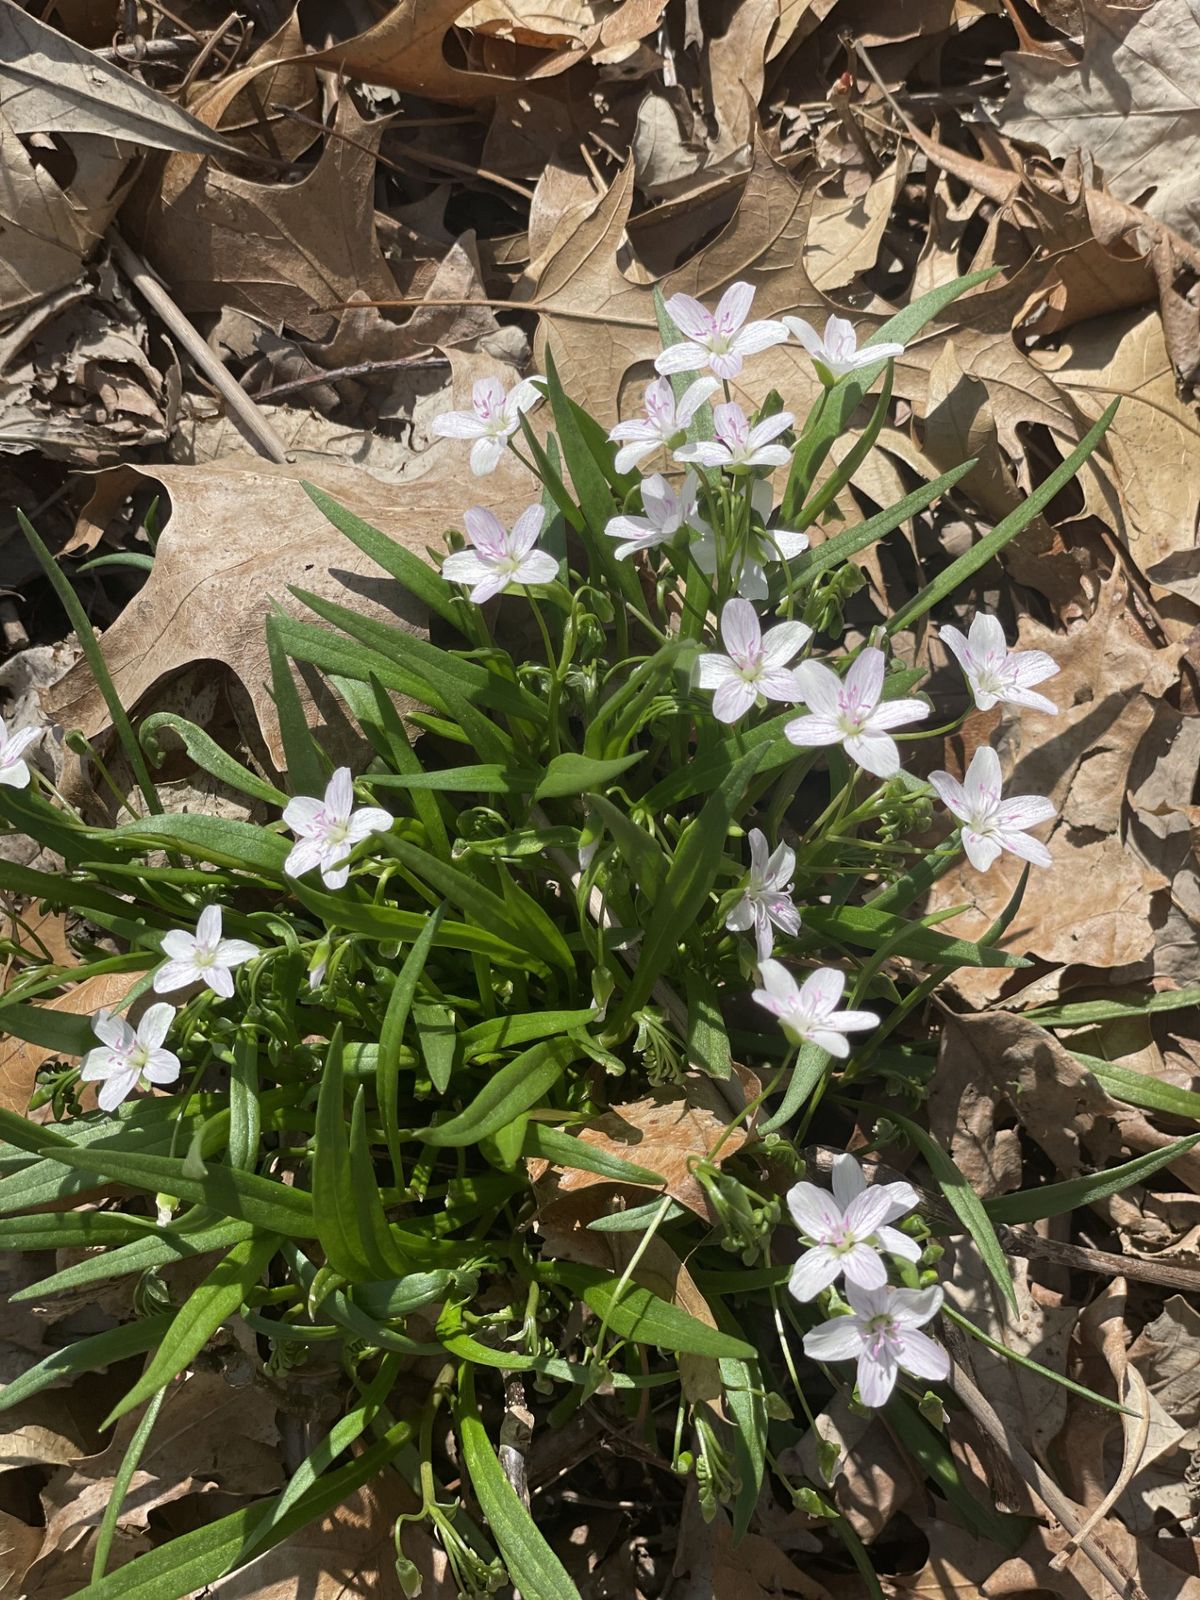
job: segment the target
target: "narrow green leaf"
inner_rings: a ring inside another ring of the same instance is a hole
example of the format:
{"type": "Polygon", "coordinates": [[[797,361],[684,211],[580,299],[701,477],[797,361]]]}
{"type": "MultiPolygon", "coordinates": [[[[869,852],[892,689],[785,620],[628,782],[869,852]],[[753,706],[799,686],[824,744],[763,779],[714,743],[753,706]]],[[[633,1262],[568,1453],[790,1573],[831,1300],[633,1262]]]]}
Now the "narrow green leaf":
{"type": "Polygon", "coordinates": [[[1149,1152],[1098,1173],[1001,1196],[983,1202],[988,1216],[994,1221],[1010,1224],[1037,1221],[1071,1212],[1078,1207],[1109,1197],[1145,1180],[1195,1147],[1200,1140],[1200,1133],[1178,1139],[1160,1149],[1149,1152]]]}
{"type": "Polygon", "coordinates": [[[223,1321],[238,1310],[278,1249],[278,1240],[269,1234],[246,1239],[235,1245],[191,1295],[173,1319],[154,1356],[140,1378],[111,1411],[102,1426],[107,1427],[162,1388],[189,1365],[223,1321]]]}
{"type": "Polygon", "coordinates": [[[445,1093],[451,1081],[457,1047],[457,1032],[455,1012],[439,1002],[422,1001],[414,1003],[413,1014],[422,1058],[434,1089],[439,1093],[445,1093]]]}
{"type": "Polygon", "coordinates": [[[458,1037],[458,1050],[462,1060],[466,1062],[552,1035],[567,1033],[577,1028],[586,1026],[595,1020],[595,1007],[583,1009],[510,1014],[489,1018],[466,1029],[458,1037]]]}
{"type": "Polygon", "coordinates": [[[390,994],[380,1033],[376,1085],[377,1100],[396,1185],[401,1184],[402,1164],[399,1141],[399,1061],[408,1016],[421,979],[428,956],[445,915],[446,903],[442,902],[427,920],[407,956],[390,994]]]}
{"type": "Polygon", "coordinates": [[[124,1324],[52,1352],[0,1389],[0,1413],[19,1404],[50,1386],[84,1372],[94,1372],[153,1348],[166,1333],[173,1319],[169,1312],[142,1320],[124,1324]]]}
{"type": "Polygon", "coordinates": [[[1109,1095],[1125,1103],[1200,1123],[1200,1095],[1136,1070],[1076,1051],[1075,1058],[1089,1070],[1109,1095]]]}
{"type": "Polygon", "coordinates": [[[354,1191],[357,1178],[352,1171],[343,1104],[344,1088],[341,1026],[334,1031],[319,1084],[312,1164],[312,1205],[320,1242],[331,1267],[350,1283],[391,1276],[394,1269],[385,1265],[377,1267],[368,1262],[367,1249],[360,1234],[354,1191]]]}
{"type": "Polygon", "coordinates": [[[271,694],[275,707],[287,770],[287,782],[292,794],[320,797],[326,788],[327,770],[308,725],[308,719],[294,679],[290,662],[280,632],[281,613],[275,611],[266,618],[265,631],[271,677],[271,694]]]}
{"type": "MultiPolygon", "coordinates": [[[[238,1220],[227,1220],[189,1232],[167,1229],[142,1232],[142,1236],[98,1254],[90,1255],[15,1293],[13,1300],[40,1300],[55,1293],[76,1292],[85,1287],[117,1277],[142,1273],[158,1267],[229,1247],[251,1236],[252,1225],[238,1220]]],[[[6,1223],[4,1229],[6,1244],[10,1230],[31,1219],[17,1218],[6,1223]]],[[[105,1220],[104,1214],[92,1213],[93,1220],[105,1220]]]]}
{"type": "Polygon", "coordinates": [[[571,1263],[553,1262],[553,1276],[577,1293],[617,1336],[639,1344],[650,1344],[679,1353],[745,1360],[757,1358],[753,1345],[711,1327],[635,1282],[626,1282],[619,1298],[616,1293],[621,1280],[597,1269],[571,1263]]]}
{"type": "Polygon", "coordinates": [[[1035,1007],[1024,1014],[1044,1027],[1077,1027],[1131,1017],[1138,1018],[1153,1014],[1200,1005],[1200,987],[1188,987],[1131,999],[1120,998],[1035,1007]]]}
{"type": "Polygon", "coordinates": [[[197,725],[172,712],[157,712],[147,717],[140,725],[139,738],[150,759],[156,766],[161,765],[163,756],[159,734],[166,730],[177,736],[189,756],[202,770],[243,794],[275,806],[285,806],[289,800],[286,794],[239,762],[197,725]]]}
{"type": "Polygon", "coordinates": [[[639,751],[611,760],[600,760],[570,752],[555,756],[550,762],[533,795],[535,802],[574,796],[607,785],[641,760],[644,753],[639,751]]]}
{"type": "Polygon", "coordinates": [[[810,930],[822,937],[873,950],[885,945],[915,961],[970,967],[1015,969],[1029,966],[1030,962],[1022,957],[938,932],[917,922],[910,923],[869,906],[814,906],[806,910],[805,923],[810,930]]]}
{"type": "Polygon", "coordinates": [[[563,1037],[537,1043],[495,1073],[473,1101],[459,1114],[443,1123],[421,1131],[417,1136],[435,1147],[460,1147],[476,1143],[485,1136],[493,1134],[515,1118],[539,1103],[569,1065],[580,1057],[582,1050],[573,1038],[563,1037]]]}
{"type": "Polygon", "coordinates": [[[460,1371],[460,1393],[455,1409],[455,1422],[467,1471],[481,1508],[513,1582],[527,1600],[579,1600],[579,1592],[508,1481],[488,1437],[476,1400],[472,1368],[465,1366],[460,1371]]]}
{"type": "Polygon", "coordinates": [[[538,1121],[530,1121],[525,1129],[522,1151],[524,1158],[543,1158],[556,1167],[591,1172],[615,1181],[656,1188],[664,1185],[665,1180],[658,1174],[560,1129],[538,1121]]]}
{"type": "Polygon", "coordinates": [[[1118,398],[1110,404],[1076,448],[1046,479],[1041,485],[982,539],[954,561],[931,582],[889,619],[885,630],[889,636],[910,626],[912,622],[938,604],[993,558],[1037,516],[1072,479],[1097,446],[1113,420],[1119,403],[1118,398]]]}
{"type": "Polygon", "coordinates": [[[428,562],[342,506],[323,490],[305,480],[300,485],[334,527],[406,588],[416,599],[459,631],[464,631],[453,591],[428,562]]]}
{"type": "Polygon", "coordinates": [[[946,1440],[928,1423],[908,1396],[896,1392],[886,1409],[886,1419],[895,1430],[903,1447],[914,1457],[930,1481],[948,1500],[963,1524],[978,1538],[1008,1554],[1014,1554],[1027,1537],[1031,1524],[1029,1517],[1001,1513],[975,1499],[964,1485],[946,1440]]]}
{"type": "Polygon", "coordinates": [[[1011,1306],[1016,1310],[1017,1302],[1005,1255],[996,1236],[989,1212],[949,1154],[920,1125],[892,1110],[883,1113],[888,1116],[920,1151],[949,1204],[974,1242],[986,1267],[1011,1306]]]}
{"type": "Polygon", "coordinates": [[[212,862],[216,866],[240,868],[280,880],[290,844],[277,834],[248,822],[191,813],[171,813],[118,826],[113,832],[118,839],[152,848],[175,849],[192,859],[212,862]]]}

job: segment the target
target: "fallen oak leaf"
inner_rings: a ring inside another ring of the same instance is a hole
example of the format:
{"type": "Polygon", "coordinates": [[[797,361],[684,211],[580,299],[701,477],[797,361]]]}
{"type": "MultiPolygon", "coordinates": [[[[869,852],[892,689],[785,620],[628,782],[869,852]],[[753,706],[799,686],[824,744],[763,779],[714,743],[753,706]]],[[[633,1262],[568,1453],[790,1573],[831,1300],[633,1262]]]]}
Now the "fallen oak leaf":
{"type": "MultiPolygon", "coordinates": [[[[273,605],[312,621],[311,613],[288,592],[291,584],[418,633],[426,622],[417,604],[328,522],[301,486],[308,479],[358,516],[421,555],[459,521],[466,501],[461,448],[448,439],[410,461],[411,471],[388,483],[360,470],[316,460],[278,465],[239,455],[201,466],[123,467],[109,474],[107,508],[90,501],[87,514],[96,522],[145,478],[160,484],[171,497],[172,511],[157,544],[154,563],[146,583],[104,635],[102,649],[122,704],[132,708],[164,679],[197,660],[221,662],[243,681],[272,760],[281,771],[285,765],[270,682],[264,623],[273,605]]],[[[53,715],[92,739],[110,726],[107,706],[86,664],[69,672],[53,689],[53,715]]],[[[533,497],[525,470],[509,460],[490,479],[474,481],[474,497],[509,523],[533,497]]]]}

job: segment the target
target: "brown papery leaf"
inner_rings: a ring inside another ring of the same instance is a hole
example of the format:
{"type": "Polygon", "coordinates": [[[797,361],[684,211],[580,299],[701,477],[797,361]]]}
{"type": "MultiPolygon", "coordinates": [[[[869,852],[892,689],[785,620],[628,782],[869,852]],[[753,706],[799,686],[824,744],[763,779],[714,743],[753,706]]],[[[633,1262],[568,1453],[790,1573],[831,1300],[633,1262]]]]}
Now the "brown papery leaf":
{"type": "Polygon", "coordinates": [[[1101,0],[1080,0],[1085,23],[1081,65],[1064,69],[1040,57],[1020,53],[1005,57],[1013,87],[999,114],[1000,125],[1010,136],[1043,146],[1054,156],[1065,157],[1080,147],[1095,152],[1117,197],[1141,204],[1191,241],[1200,245],[1200,212],[1194,176],[1200,157],[1200,16],[1189,0],[1160,0],[1144,9],[1113,7],[1101,0]]]}
{"type": "MultiPolygon", "coordinates": [[[[425,621],[411,597],[334,528],[306,495],[300,482],[308,478],[356,514],[419,554],[439,545],[445,529],[460,524],[463,508],[473,500],[488,505],[508,524],[533,497],[525,470],[507,462],[490,478],[470,480],[459,443],[447,439],[415,458],[399,481],[385,482],[353,468],[329,466],[319,458],[282,467],[240,455],[197,467],[116,468],[108,481],[111,509],[145,476],[162,485],[171,496],[172,514],[160,536],[150,578],[103,637],[105,657],[123,704],[131,708],[163,680],[195,661],[221,661],[241,680],[250,696],[272,759],[281,770],[284,765],[270,683],[264,624],[274,601],[292,616],[315,617],[287,591],[291,584],[417,632],[425,621]]],[[[54,688],[54,714],[65,725],[93,736],[109,726],[107,707],[87,667],[73,670],[54,688]]],[[[99,521],[95,499],[88,510],[99,521]]]]}
{"type": "MultiPolygon", "coordinates": [[[[658,1173],[664,1180],[661,1190],[705,1220],[714,1220],[705,1191],[689,1169],[697,1160],[706,1160],[720,1141],[717,1163],[735,1154],[749,1137],[744,1123],[726,1133],[729,1117],[715,1094],[710,1080],[694,1074],[686,1077],[683,1096],[673,1090],[658,1090],[636,1101],[618,1105],[581,1126],[574,1136],[595,1151],[618,1157],[658,1173]]],[[[552,1193],[557,1197],[598,1186],[627,1190],[636,1186],[621,1184],[596,1173],[568,1166],[554,1169],[552,1193]]],[[[536,1159],[528,1163],[531,1180],[539,1184],[550,1175],[551,1163],[536,1159]]],[[[759,1084],[749,1072],[740,1072],[747,1101],[759,1093],[759,1084]]]]}

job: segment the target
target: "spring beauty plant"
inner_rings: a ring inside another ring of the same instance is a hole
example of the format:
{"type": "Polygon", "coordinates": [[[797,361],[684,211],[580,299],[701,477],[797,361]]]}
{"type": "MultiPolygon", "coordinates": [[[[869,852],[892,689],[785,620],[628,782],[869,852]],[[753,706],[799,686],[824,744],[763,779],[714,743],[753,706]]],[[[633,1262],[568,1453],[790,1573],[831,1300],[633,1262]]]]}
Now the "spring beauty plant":
{"type": "Polygon", "coordinates": [[[173,711],[129,721],[80,605],[31,526],[25,531],[68,610],[112,713],[116,753],[90,756],[105,786],[132,797],[106,823],[81,814],[51,785],[27,729],[0,736],[0,821],[43,852],[0,855],[0,885],[16,916],[0,1028],[49,1052],[25,1115],[0,1111],[5,1244],[43,1254],[38,1305],[132,1283],[134,1311],[35,1364],[0,1394],[0,1409],[99,1370],[128,1445],[95,1538],[88,1600],[191,1595],[267,1551],[377,1478],[400,1474],[410,1493],[389,1554],[404,1594],[420,1594],[413,1526],[437,1541],[459,1593],[575,1596],[553,1492],[535,1483],[536,1519],[514,1487],[507,1398],[518,1383],[538,1437],[587,1410],[595,1426],[630,1436],[742,1539],[766,1504],[807,1506],[836,1563],[867,1559],[817,1485],[781,1463],[833,1398],[887,1413],[970,1527],[995,1515],[967,1493],[934,1418],[948,1372],[936,1233],[969,1232],[1003,1295],[1012,1291],[992,1223],[915,1121],[936,1052],[936,1017],[921,1004],[936,983],[962,966],[1020,967],[999,945],[1024,885],[987,939],[967,941],[921,910],[929,885],[956,864],[984,871],[1007,849],[1034,871],[1053,849],[1048,801],[1003,795],[998,757],[979,750],[967,772],[919,778],[912,742],[942,737],[974,699],[1023,717],[1046,662],[1011,650],[995,617],[954,632],[953,594],[1063,487],[1103,433],[1107,416],[1023,505],[890,618],[871,614],[853,558],[953,491],[969,462],[859,523],[828,516],[887,417],[891,361],[974,277],[929,294],[875,330],[754,318],[752,286],[738,283],[712,308],[678,297],[659,306],[665,348],[638,414],[607,428],[571,401],[553,367],[514,386],[485,381],[435,428],[462,457],[463,509],[439,563],[422,560],[310,487],[330,522],[425,607],[427,636],[296,587],[303,615],[272,614],[266,644],[286,771],[259,771],[173,711]],[[120,1509],[169,1396],[236,1329],[258,1384],[317,1418],[282,1490],[115,1564],[120,1509]],[[779,396],[751,414],[727,387],[767,348],[795,338],[829,385],[808,411],[779,396]],[[243,803],[242,816],[165,811],[153,770],[178,749],[243,803]],[[892,645],[927,618],[966,674],[953,707],[931,702],[921,668],[892,645]],[[321,745],[307,723],[298,674],[321,674],[359,740],[354,760],[321,745]],[[650,1103],[713,1121],[714,1135],[682,1160],[656,1136],[616,1137],[650,1103]],[[530,504],[508,526],[470,494],[506,451],[530,468],[530,504]],[[70,963],[40,945],[26,910],[40,904],[68,911],[70,963]],[[104,978],[105,1011],[51,1005],[104,978]]]}

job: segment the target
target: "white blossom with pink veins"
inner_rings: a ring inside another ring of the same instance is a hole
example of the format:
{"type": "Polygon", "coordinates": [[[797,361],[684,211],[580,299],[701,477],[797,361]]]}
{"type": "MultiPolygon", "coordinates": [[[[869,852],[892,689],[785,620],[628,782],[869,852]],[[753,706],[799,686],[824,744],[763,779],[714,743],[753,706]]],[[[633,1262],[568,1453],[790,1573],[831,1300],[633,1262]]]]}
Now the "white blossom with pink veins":
{"type": "Polygon", "coordinates": [[[835,380],[847,374],[902,355],[905,349],[904,344],[883,342],[858,348],[856,331],[849,321],[836,315],[828,317],[823,338],[805,319],[789,316],[782,319],[789,331],[801,344],[812,358],[822,381],[835,380]]]}
{"type": "Polygon", "coordinates": [[[350,856],[355,846],[373,833],[387,831],[395,820],[389,812],[377,807],[354,808],[352,778],[348,767],[339,767],[331,776],[323,798],[297,796],[290,800],[282,818],[298,839],[284,862],[284,872],[298,878],[315,867],[319,868],[325,888],[340,890],[348,880],[350,856]]]}
{"type": "Polygon", "coordinates": [[[469,459],[471,470],[476,476],[489,475],[495,470],[510,440],[520,428],[520,417],[544,397],[532,379],[523,380],[507,392],[495,376],[477,379],[472,388],[472,410],[444,412],[431,420],[430,429],[435,436],[474,440],[469,459]]]}
{"type": "Polygon", "coordinates": [[[0,784],[18,789],[27,787],[31,779],[30,769],[24,757],[24,753],[37,737],[41,730],[37,726],[10,731],[0,719],[0,784]]]}
{"type": "Polygon", "coordinates": [[[887,1270],[880,1251],[914,1262],[920,1260],[921,1248],[913,1238],[888,1225],[915,1209],[919,1198],[911,1184],[900,1181],[868,1187],[858,1162],[848,1153],[836,1156],[832,1171],[832,1194],[808,1182],[799,1182],[787,1192],[786,1201],[796,1227],[811,1243],[794,1264],[788,1289],[799,1301],[809,1301],[843,1275],[846,1281],[865,1289],[882,1288],[887,1282],[887,1270]]]}
{"type": "Polygon", "coordinates": [[[794,937],[801,927],[801,918],[791,898],[796,853],[783,842],[771,853],[765,834],[760,829],[751,828],[748,835],[751,852],[751,867],[744,884],[742,896],[727,916],[725,927],[733,932],[754,930],[759,961],[770,956],[773,947],[775,927],[794,937]]]}
{"type": "Polygon", "coordinates": [[[714,314],[692,297],[681,293],[671,296],[665,303],[665,309],[685,339],[663,351],[654,363],[660,375],[709,369],[721,380],[730,380],[740,375],[745,357],[787,341],[789,331],[780,320],[747,321],[755,294],[752,284],[740,281],[731,285],[722,296],[714,314]]]}
{"type": "Polygon", "coordinates": [[[516,518],[511,531],[507,530],[492,511],[483,507],[472,507],[464,513],[465,530],[472,548],[450,554],[443,562],[442,574],[447,580],[468,585],[472,602],[482,604],[514,584],[525,585],[552,582],[557,577],[558,563],[552,555],[535,548],[544,522],[545,510],[541,505],[531,505],[516,518]]]}
{"type": "Polygon", "coordinates": [[[976,613],[966,637],[954,626],[944,625],[939,630],[940,637],[957,659],[964,673],[978,709],[986,711],[999,702],[1057,714],[1058,707],[1047,696],[1033,692],[1032,686],[1058,673],[1059,667],[1047,653],[1040,651],[1009,652],[1000,620],[990,614],[976,613]]]}
{"type": "Polygon", "coordinates": [[[608,434],[609,440],[620,445],[615,457],[615,467],[618,473],[630,472],[654,451],[675,442],[683,443],[683,436],[698,410],[719,388],[719,382],[713,377],[701,377],[689,385],[677,402],[670,379],[660,377],[648,384],[643,395],[644,416],[617,423],[608,434]]]}
{"type": "Polygon", "coordinates": [[[1027,830],[1056,816],[1055,806],[1046,798],[1035,796],[1003,798],[1000,759],[990,746],[978,747],[961,784],[948,772],[941,770],[930,772],[930,783],[951,812],[963,823],[962,842],[969,861],[978,870],[985,873],[1005,850],[1034,864],[1047,867],[1053,860],[1044,843],[1028,836],[1027,830]]]}
{"type": "Polygon", "coordinates": [[[729,401],[713,408],[715,439],[694,442],[674,451],[674,459],[680,463],[701,465],[707,468],[746,469],[758,466],[784,466],[791,460],[790,453],[785,446],[772,442],[792,425],[795,416],[785,411],[776,413],[751,426],[741,406],[729,401]]]}
{"type": "Polygon", "coordinates": [[[885,666],[884,653],[872,647],[864,648],[841,680],[827,665],[809,660],[796,669],[800,699],[809,707],[809,713],[786,724],[784,731],[788,740],[802,749],[841,744],[849,757],[871,775],[886,779],[900,770],[899,751],[888,730],[927,718],[930,707],[916,697],[882,701],[885,666]]]}
{"type": "Polygon", "coordinates": [[[940,1312],[944,1294],[938,1285],[919,1291],[888,1287],[865,1290],[848,1281],[845,1292],[852,1314],[833,1318],[808,1332],[803,1339],[804,1354],[817,1361],[857,1360],[857,1391],[864,1406],[879,1407],[889,1399],[901,1370],[926,1381],[943,1381],[950,1375],[950,1357],[940,1345],[918,1330],[940,1312]]]}
{"type": "Polygon", "coordinates": [[[149,1007],[142,1016],[135,1031],[126,1020],[101,1008],[91,1018],[92,1032],[102,1043],[84,1056],[80,1073],[82,1081],[101,1083],[96,1100],[103,1111],[113,1112],[138,1085],[174,1083],[179,1077],[181,1063],[174,1053],[161,1048],[175,1015],[174,1009],[169,1003],[159,1002],[149,1007]]]}
{"type": "Polygon", "coordinates": [[[760,962],[761,988],[753,992],[754,1001],[777,1017],[786,1036],[794,1043],[811,1043],[840,1059],[845,1059],[851,1053],[846,1033],[872,1029],[878,1026],[879,1018],[871,1013],[838,1009],[845,988],[845,975],[837,969],[821,968],[811,971],[799,985],[789,970],[773,958],[760,962]]]}
{"type": "Polygon", "coordinates": [[[755,608],[746,600],[733,599],[725,603],[721,615],[721,637],[726,653],[701,654],[697,666],[697,682],[701,688],[714,690],[713,713],[723,723],[733,723],[755,706],[760,698],[788,702],[797,699],[796,672],[787,665],[812,637],[812,629],[800,621],[779,623],[763,634],[755,608]]]}
{"type": "Polygon", "coordinates": [[[152,986],[156,993],[169,993],[201,980],[221,998],[230,998],[234,992],[233,969],[258,955],[259,948],[249,941],[222,937],[222,907],[208,904],[199,914],[195,934],[182,929],[169,930],[162,938],[161,948],[167,960],[154,974],[152,986]]]}
{"type": "Polygon", "coordinates": [[[645,516],[619,515],[606,522],[605,534],[624,541],[616,547],[614,554],[618,559],[671,541],[684,526],[703,531],[708,525],[699,512],[698,496],[699,484],[695,473],[689,470],[682,485],[677,490],[661,475],[655,474],[645,478],[640,487],[645,516]]]}

